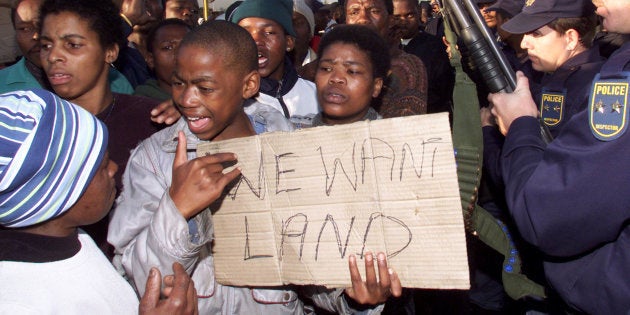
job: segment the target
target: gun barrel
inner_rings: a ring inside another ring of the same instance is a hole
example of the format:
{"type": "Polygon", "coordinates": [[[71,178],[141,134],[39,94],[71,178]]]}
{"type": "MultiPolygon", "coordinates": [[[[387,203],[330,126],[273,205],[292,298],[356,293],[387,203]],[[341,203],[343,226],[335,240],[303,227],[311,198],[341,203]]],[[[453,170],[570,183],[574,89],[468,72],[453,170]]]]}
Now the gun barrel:
{"type": "Polygon", "coordinates": [[[506,77],[510,87],[508,92],[512,92],[516,86],[516,76],[505,55],[501,52],[497,42],[488,28],[479,10],[472,0],[462,0],[467,10],[475,25],[477,25],[479,30],[486,41],[491,52],[496,59],[500,68],[506,77]]]}
{"type": "MultiPolygon", "coordinates": [[[[450,9],[449,11],[459,28],[458,35],[463,42],[475,67],[492,93],[501,92],[512,92],[515,85],[511,86],[508,78],[511,74],[514,78],[514,73],[506,62],[507,68],[501,66],[499,60],[503,58],[503,54],[499,52],[497,46],[495,54],[491,47],[495,46],[495,41],[485,27],[485,23],[481,19],[479,12],[477,9],[470,7],[463,8],[455,2],[456,0],[445,0],[445,6],[450,9]],[[476,24],[482,22],[482,27],[476,24]],[[477,21],[472,17],[477,16],[477,21]],[[482,29],[487,30],[485,34],[482,29]],[[471,8],[474,10],[469,12],[471,8]]],[[[470,0],[463,0],[468,3],[470,4],[470,0]]]]}
{"type": "MultiPolygon", "coordinates": [[[[499,49],[498,44],[490,32],[483,19],[480,12],[472,0],[441,0],[442,9],[446,18],[454,28],[455,33],[461,38],[468,51],[474,65],[481,75],[484,81],[492,93],[503,92],[512,92],[516,86],[516,76],[505,56],[499,49]]],[[[540,132],[543,140],[548,143],[553,139],[546,125],[539,118],[540,124],[540,132]]]]}

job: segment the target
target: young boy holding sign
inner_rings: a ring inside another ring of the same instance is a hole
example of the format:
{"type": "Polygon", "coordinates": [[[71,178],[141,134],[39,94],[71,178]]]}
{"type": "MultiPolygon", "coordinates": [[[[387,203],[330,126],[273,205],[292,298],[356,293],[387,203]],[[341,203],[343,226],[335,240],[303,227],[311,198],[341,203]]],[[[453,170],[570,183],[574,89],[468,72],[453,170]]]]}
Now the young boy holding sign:
{"type": "MultiPolygon", "coordinates": [[[[224,174],[224,163],[233,163],[238,157],[227,152],[195,158],[194,148],[202,141],[216,141],[251,136],[261,132],[291,129],[290,124],[279,111],[260,112],[251,117],[246,114],[243,107],[258,91],[260,82],[256,45],[248,32],[236,25],[225,21],[215,21],[197,28],[186,35],[179,47],[173,81],[173,99],[182,116],[179,122],[144,141],[133,152],[123,179],[124,188],[110,225],[109,240],[116,248],[115,262],[134,280],[137,288],[142,288],[149,266],[158,265],[162,269],[176,261],[184,265],[195,281],[199,299],[199,310],[201,314],[229,313],[258,314],[304,314],[303,304],[291,286],[270,289],[226,286],[216,283],[212,252],[213,224],[212,212],[221,209],[207,209],[221,194],[226,185],[238,177],[241,170],[235,169],[224,174]]],[[[353,287],[345,290],[346,295],[363,304],[380,304],[390,295],[401,295],[400,280],[388,268],[383,254],[379,254],[378,265],[380,282],[376,280],[373,257],[366,258],[366,281],[362,282],[354,257],[349,261],[353,287]]],[[[318,297],[327,306],[332,312],[352,313],[340,289],[318,297]]]]}

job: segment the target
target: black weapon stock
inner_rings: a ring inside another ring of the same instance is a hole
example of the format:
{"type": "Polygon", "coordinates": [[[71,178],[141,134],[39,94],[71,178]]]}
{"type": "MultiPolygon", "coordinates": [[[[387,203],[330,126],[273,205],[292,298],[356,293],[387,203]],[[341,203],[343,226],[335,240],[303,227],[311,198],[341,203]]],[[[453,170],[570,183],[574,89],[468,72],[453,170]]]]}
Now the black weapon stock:
{"type": "MultiPolygon", "coordinates": [[[[458,37],[461,39],[469,53],[470,60],[470,64],[481,76],[491,93],[503,92],[510,93],[516,88],[516,76],[505,56],[499,48],[496,41],[484,21],[479,10],[473,0],[437,0],[444,18],[458,37]]],[[[553,139],[546,126],[539,118],[541,135],[546,144],[553,139]]]]}

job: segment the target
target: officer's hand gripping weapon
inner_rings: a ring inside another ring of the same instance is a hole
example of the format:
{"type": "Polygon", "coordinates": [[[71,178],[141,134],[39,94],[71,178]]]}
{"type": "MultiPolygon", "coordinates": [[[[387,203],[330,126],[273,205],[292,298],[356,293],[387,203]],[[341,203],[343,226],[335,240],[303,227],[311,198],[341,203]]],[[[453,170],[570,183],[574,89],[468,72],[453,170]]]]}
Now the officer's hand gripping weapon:
{"type": "MultiPolygon", "coordinates": [[[[453,30],[466,46],[466,50],[469,54],[470,61],[469,65],[480,74],[491,93],[506,92],[508,93],[513,92],[516,86],[516,76],[505,56],[500,50],[495,39],[488,28],[475,3],[471,0],[441,0],[440,6],[444,17],[453,30]]],[[[553,139],[546,125],[539,118],[541,136],[545,143],[549,143],[553,139]]]]}
{"type": "MultiPolygon", "coordinates": [[[[477,204],[477,193],[480,182],[483,157],[483,145],[478,105],[476,99],[472,100],[467,92],[475,93],[473,87],[462,70],[462,66],[457,57],[452,62],[458,71],[454,97],[453,142],[456,154],[457,172],[465,223],[467,230],[504,256],[502,272],[503,285],[507,294],[514,299],[528,298],[541,299],[545,297],[545,291],[543,287],[527,278],[521,271],[520,256],[506,225],[477,204]],[[458,93],[459,88],[465,93],[458,93]]],[[[452,37],[451,29],[461,38],[469,53],[472,68],[477,69],[491,92],[512,92],[516,85],[515,75],[484,22],[476,5],[470,0],[437,0],[444,16],[445,32],[451,43],[454,55],[459,54],[455,49],[455,41],[452,37]]],[[[547,143],[552,140],[545,125],[541,122],[541,134],[547,143]]]]}

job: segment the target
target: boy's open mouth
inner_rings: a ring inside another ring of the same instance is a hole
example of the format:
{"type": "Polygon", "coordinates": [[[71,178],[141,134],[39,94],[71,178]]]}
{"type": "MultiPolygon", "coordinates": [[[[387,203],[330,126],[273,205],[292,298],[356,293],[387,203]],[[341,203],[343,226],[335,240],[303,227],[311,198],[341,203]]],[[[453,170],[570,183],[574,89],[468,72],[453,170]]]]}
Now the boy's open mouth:
{"type": "Polygon", "coordinates": [[[210,123],[210,118],[208,117],[186,117],[189,127],[194,134],[197,131],[201,130],[210,123]]]}

